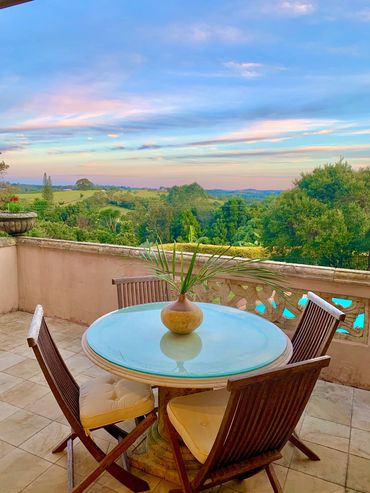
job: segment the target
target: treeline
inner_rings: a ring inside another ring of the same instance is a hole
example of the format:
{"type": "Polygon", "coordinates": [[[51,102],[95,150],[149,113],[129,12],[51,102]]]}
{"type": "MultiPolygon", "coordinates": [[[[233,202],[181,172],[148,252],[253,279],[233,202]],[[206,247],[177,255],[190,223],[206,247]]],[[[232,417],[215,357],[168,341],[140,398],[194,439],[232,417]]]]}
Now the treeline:
{"type": "Polygon", "coordinates": [[[348,268],[369,268],[370,234],[370,168],[355,171],[344,160],[318,168],[311,173],[302,175],[294,184],[293,189],[257,202],[233,196],[225,201],[215,199],[197,184],[171,187],[166,193],[142,195],[130,191],[118,190],[97,191],[94,195],[71,205],[54,205],[51,201],[36,199],[30,208],[38,212],[39,220],[30,234],[36,236],[127,245],[138,245],[155,242],[159,238],[163,243],[178,242],[242,246],[261,246],[266,248],[272,259],[348,268]]]}

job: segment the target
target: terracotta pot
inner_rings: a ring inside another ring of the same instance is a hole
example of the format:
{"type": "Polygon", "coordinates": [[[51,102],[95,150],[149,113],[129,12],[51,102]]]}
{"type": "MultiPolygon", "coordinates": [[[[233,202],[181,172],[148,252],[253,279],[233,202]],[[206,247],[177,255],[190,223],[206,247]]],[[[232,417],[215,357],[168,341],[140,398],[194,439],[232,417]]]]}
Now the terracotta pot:
{"type": "Polygon", "coordinates": [[[188,334],[194,331],[201,323],[203,319],[203,313],[198,305],[188,300],[185,295],[180,295],[178,300],[165,306],[161,312],[161,320],[166,327],[173,332],[179,334],[188,334]]]}
{"type": "Polygon", "coordinates": [[[15,236],[20,235],[24,233],[32,228],[36,220],[37,214],[33,212],[19,212],[15,213],[9,212],[0,212],[0,230],[4,231],[11,235],[15,236]]]}

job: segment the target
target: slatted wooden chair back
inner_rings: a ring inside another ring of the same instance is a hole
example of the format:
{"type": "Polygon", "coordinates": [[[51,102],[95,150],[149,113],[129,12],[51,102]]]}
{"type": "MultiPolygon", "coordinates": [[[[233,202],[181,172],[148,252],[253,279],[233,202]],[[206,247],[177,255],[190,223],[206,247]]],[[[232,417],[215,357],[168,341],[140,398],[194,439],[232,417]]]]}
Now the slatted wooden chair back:
{"type": "Polygon", "coordinates": [[[338,327],[339,323],[345,319],[345,314],[332,305],[310,291],[307,296],[308,300],[296,330],[292,339],[293,353],[290,363],[292,363],[314,358],[326,354],[330,344],[338,327]]]}
{"type": "Polygon", "coordinates": [[[147,303],[169,301],[169,297],[168,286],[166,282],[151,276],[147,276],[143,277],[136,277],[116,278],[112,279],[112,284],[116,285],[117,291],[118,308],[122,308],[135,305],[147,303]]]}
{"type": "Polygon", "coordinates": [[[325,356],[317,359],[301,363],[294,364],[278,369],[262,372],[252,377],[243,378],[233,377],[228,381],[228,389],[231,393],[220,429],[212,449],[203,467],[200,471],[193,484],[196,491],[202,485],[207,478],[211,477],[215,484],[222,482],[243,473],[265,467],[273,461],[281,457],[280,451],[289,439],[303,412],[318,378],[321,369],[329,364],[330,356],[325,356]]]}
{"type": "Polygon", "coordinates": [[[83,429],[79,417],[79,386],[71,374],[64,362],[52,338],[45,320],[42,307],[37,305],[35,312],[29,331],[27,339],[29,345],[33,350],[40,366],[53,394],[67,419],[73,429],[79,428],[83,434],[83,429]]]}

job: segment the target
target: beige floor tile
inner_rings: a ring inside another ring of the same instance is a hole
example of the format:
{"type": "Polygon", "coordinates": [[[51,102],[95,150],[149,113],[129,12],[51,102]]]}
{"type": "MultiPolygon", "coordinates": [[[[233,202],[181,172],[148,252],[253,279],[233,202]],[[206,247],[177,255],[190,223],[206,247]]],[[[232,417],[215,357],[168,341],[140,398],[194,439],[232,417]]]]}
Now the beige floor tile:
{"type": "Polygon", "coordinates": [[[92,366],[93,366],[93,364],[87,357],[83,355],[75,354],[66,360],[66,363],[71,372],[74,376],[85,371],[92,366]]]}
{"type": "Polygon", "coordinates": [[[12,405],[5,402],[0,401],[0,421],[1,421],[7,418],[12,414],[20,410],[18,407],[12,405]]]}
{"type": "Polygon", "coordinates": [[[80,352],[82,349],[81,341],[80,337],[77,341],[75,340],[70,344],[65,347],[64,349],[70,352],[76,353],[80,353],[80,352]]]}
{"type": "Polygon", "coordinates": [[[6,391],[13,387],[22,382],[22,379],[8,374],[4,372],[0,372],[0,391],[1,393],[6,391]]]}
{"type": "MultiPolygon", "coordinates": [[[[243,481],[234,480],[227,483],[223,486],[233,489],[232,490],[244,493],[254,492],[259,493],[271,493],[272,491],[271,483],[270,482],[265,471],[262,471],[254,476],[243,481]]],[[[284,467],[278,465],[274,465],[274,468],[281,486],[284,490],[284,487],[288,471],[288,469],[284,467]]]]}
{"type": "Polygon", "coordinates": [[[5,442],[0,440],[0,459],[11,452],[11,451],[15,449],[15,447],[5,442]]]}
{"type": "Polygon", "coordinates": [[[44,376],[40,369],[40,372],[29,379],[29,381],[42,385],[49,388],[49,386],[44,376]]]}
{"type": "Polygon", "coordinates": [[[370,433],[356,428],[352,428],[351,432],[350,451],[351,454],[365,458],[370,460],[370,433]]]}
{"type": "MultiPolygon", "coordinates": [[[[116,493],[117,491],[118,490],[113,490],[98,483],[94,483],[93,485],[86,490],[86,493],[116,493]]],[[[130,490],[122,485],[122,487],[120,491],[123,493],[131,493],[131,490],[130,490]]]]}
{"type": "Polygon", "coordinates": [[[286,467],[289,467],[293,456],[294,451],[294,447],[289,441],[284,447],[281,453],[282,453],[283,457],[280,460],[276,461],[276,464],[286,467]]]}
{"type": "Polygon", "coordinates": [[[299,435],[302,440],[306,440],[315,443],[339,450],[344,452],[348,452],[350,433],[350,427],[348,426],[314,417],[306,415],[303,422],[299,435]]]}
{"type": "MultiPolygon", "coordinates": [[[[0,465],[1,491],[5,493],[18,493],[27,486],[41,474],[50,467],[50,463],[25,451],[18,449],[14,449],[0,460],[0,465]]],[[[49,491],[53,491],[52,487],[49,491]]]]}
{"type": "MultiPolygon", "coordinates": [[[[75,470],[76,474],[82,477],[86,476],[90,472],[96,467],[98,463],[92,456],[81,442],[76,442],[74,445],[74,458],[75,470]]],[[[105,440],[97,439],[96,442],[101,449],[106,453],[109,446],[109,442],[105,440]]],[[[67,458],[65,454],[57,461],[57,465],[67,469],[67,458]]]]}
{"type": "Polygon", "coordinates": [[[306,408],[306,414],[318,418],[342,424],[349,426],[351,423],[352,405],[353,397],[353,389],[349,387],[322,381],[318,381],[310,400],[306,408]]]}
{"type": "Polygon", "coordinates": [[[24,410],[20,410],[12,414],[6,419],[0,422],[0,439],[17,446],[21,444],[50,423],[50,421],[42,416],[35,415],[24,410]]]}
{"type": "Polygon", "coordinates": [[[159,480],[155,488],[154,488],[149,491],[152,491],[156,493],[168,493],[171,489],[178,488],[179,488],[179,485],[177,485],[174,483],[164,480],[159,480]]]}
{"type": "Polygon", "coordinates": [[[354,389],[353,413],[352,420],[352,426],[366,431],[370,431],[370,391],[367,391],[358,389],[354,389]]]}
{"type": "Polygon", "coordinates": [[[284,488],[284,493],[345,493],[345,488],[337,484],[328,482],[294,470],[289,470],[286,480],[284,488]]]}
{"type": "Polygon", "coordinates": [[[83,374],[92,378],[96,378],[98,377],[110,375],[108,372],[95,365],[92,366],[83,372],[83,374]]]}
{"type": "Polygon", "coordinates": [[[0,399],[4,401],[14,405],[22,408],[35,401],[43,396],[49,392],[49,391],[45,386],[37,384],[33,382],[27,381],[23,381],[10,389],[0,394],[0,399]]]}
{"type": "Polygon", "coordinates": [[[356,490],[366,493],[370,493],[370,460],[352,455],[350,455],[349,458],[348,470],[347,483],[347,487],[356,490]]]}
{"type": "Polygon", "coordinates": [[[6,369],[6,373],[15,376],[20,377],[24,379],[28,379],[40,372],[40,367],[35,359],[27,358],[19,363],[6,369]]]}
{"type": "Polygon", "coordinates": [[[65,360],[69,358],[75,354],[75,353],[66,349],[60,348],[58,348],[63,359],[65,360]]]}
{"type": "Polygon", "coordinates": [[[0,371],[2,371],[23,361],[25,358],[19,355],[12,353],[13,352],[0,351],[0,371]]]}
{"type": "MultiPolygon", "coordinates": [[[[111,489],[116,492],[125,492],[127,489],[119,482],[107,472],[106,472],[98,479],[98,483],[106,487],[111,489]]],[[[133,474],[148,482],[151,492],[160,484],[161,479],[155,476],[148,474],[133,467],[131,471],[133,474]]]]}
{"type": "Polygon", "coordinates": [[[68,426],[70,426],[68,422],[63,413],[61,414],[56,418],[55,417],[55,421],[65,425],[68,426]]]}
{"type": "Polygon", "coordinates": [[[29,411],[39,415],[44,416],[52,420],[56,420],[62,416],[62,412],[53,394],[49,390],[49,392],[39,399],[27,405],[25,409],[29,411]]]}
{"type": "Polygon", "coordinates": [[[291,463],[290,468],[310,475],[315,476],[326,481],[335,483],[344,486],[345,484],[348,455],[343,452],[309,442],[305,442],[314,452],[318,454],[321,460],[319,461],[311,461],[297,449],[295,449],[291,463]]]}
{"type": "Polygon", "coordinates": [[[66,469],[53,465],[38,477],[28,486],[21,493],[67,493],[67,474],[66,469]]]}
{"type": "Polygon", "coordinates": [[[13,349],[12,348],[12,353],[16,354],[25,358],[27,358],[36,359],[34,354],[31,348],[24,342],[23,342],[17,346],[13,349]]]}
{"type": "Polygon", "coordinates": [[[51,462],[57,462],[65,452],[57,454],[52,454],[52,449],[70,433],[70,428],[57,422],[52,422],[21,445],[20,448],[21,448],[51,462]]]}

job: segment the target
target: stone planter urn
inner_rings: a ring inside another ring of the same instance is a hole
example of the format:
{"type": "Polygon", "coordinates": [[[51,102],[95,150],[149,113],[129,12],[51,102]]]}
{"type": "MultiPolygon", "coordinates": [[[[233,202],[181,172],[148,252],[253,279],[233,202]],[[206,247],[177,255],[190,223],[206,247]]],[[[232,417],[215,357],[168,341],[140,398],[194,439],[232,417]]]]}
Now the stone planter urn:
{"type": "Polygon", "coordinates": [[[31,229],[33,226],[38,215],[34,212],[0,212],[0,230],[4,231],[13,236],[21,235],[31,229]]]}

